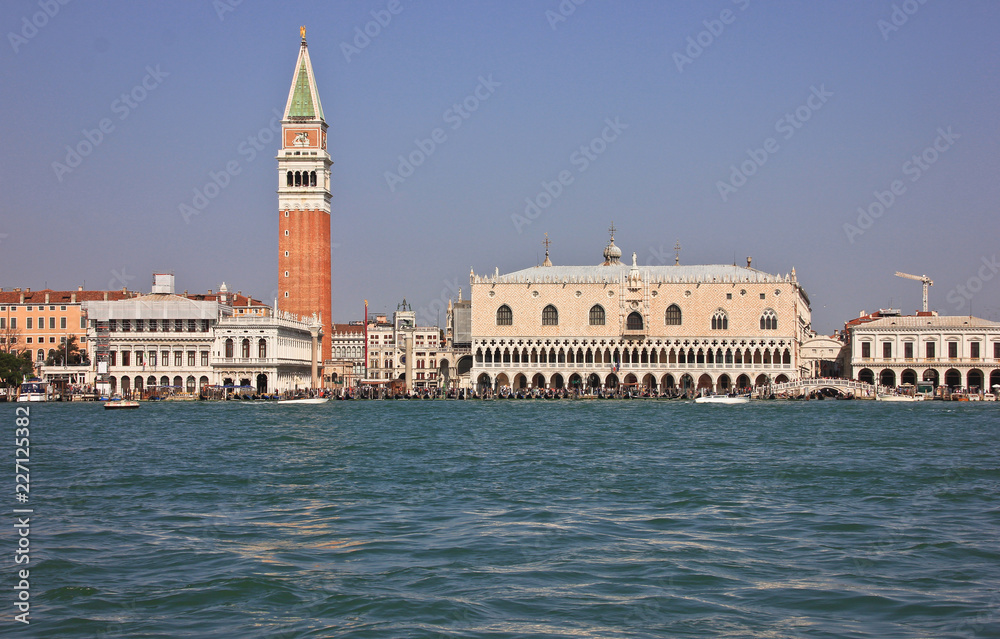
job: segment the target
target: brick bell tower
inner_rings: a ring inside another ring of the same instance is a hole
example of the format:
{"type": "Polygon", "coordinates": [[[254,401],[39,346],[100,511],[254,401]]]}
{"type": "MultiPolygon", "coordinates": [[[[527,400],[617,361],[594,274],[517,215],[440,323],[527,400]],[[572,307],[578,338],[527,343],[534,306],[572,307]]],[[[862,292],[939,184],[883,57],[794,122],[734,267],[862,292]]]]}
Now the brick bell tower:
{"type": "Polygon", "coordinates": [[[300,316],[306,322],[314,315],[321,320],[323,328],[321,355],[324,361],[331,358],[331,212],[330,169],[332,161],[327,149],[327,128],[306,43],[305,27],[300,27],[301,42],[295,71],[282,121],[282,145],[277,157],[279,178],[279,253],[278,308],[300,316]]]}

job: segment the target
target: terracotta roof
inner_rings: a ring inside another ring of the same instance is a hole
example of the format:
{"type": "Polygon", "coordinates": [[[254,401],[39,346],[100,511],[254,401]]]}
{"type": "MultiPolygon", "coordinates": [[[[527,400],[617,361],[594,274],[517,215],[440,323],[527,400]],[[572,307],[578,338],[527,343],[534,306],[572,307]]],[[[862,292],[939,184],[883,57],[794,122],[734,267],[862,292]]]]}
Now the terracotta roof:
{"type": "MultiPolygon", "coordinates": [[[[45,294],[49,294],[49,304],[70,304],[75,293],[77,303],[84,301],[103,301],[106,292],[109,300],[119,300],[139,296],[138,292],[117,290],[111,291],[81,291],[77,290],[63,291],[57,291],[48,289],[24,292],[24,304],[45,304],[45,294]]],[[[2,291],[0,295],[0,304],[20,304],[20,297],[23,291],[2,291]]]]}
{"type": "Polygon", "coordinates": [[[364,327],[360,325],[345,324],[341,324],[335,323],[332,328],[333,333],[364,333],[364,327]]]}
{"type": "MultiPolygon", "coordinates": [[[[249,302],[250,307],[270,307],[261,301],[239,293],[225,293],[230,297],[229,301],[233,307],[247,307],[249,302]]],[[[194,294],[186,294],[186,298],[202,301],[220,301],[222,293],[194,294]]]]}
{"type": "MultiPolygon", "coordinates": [[[[58,291],[50,289],[29,291],[7,290],[0,292],[0,304],[19,304],[22,292],[24,296],[24,304],[45,304],[45,294],[49,295],[48,304],[71,304],[75,294],[77,303],[85,301],[104,301],[107,294],[107,301],[116,301],[141,297],[149,299],[165,294],[146,294],[134,291],[113,290],[109,291],[93,290],[76,290],[58,291]]],[[[244,307],[270,307],[261,301],[240,293],[227,293],[233,306],[244,307]]],[[[218,301],[222,293],[217,292],[204,294],[172,294],[178,296],[197,301],[218,301]]]]}

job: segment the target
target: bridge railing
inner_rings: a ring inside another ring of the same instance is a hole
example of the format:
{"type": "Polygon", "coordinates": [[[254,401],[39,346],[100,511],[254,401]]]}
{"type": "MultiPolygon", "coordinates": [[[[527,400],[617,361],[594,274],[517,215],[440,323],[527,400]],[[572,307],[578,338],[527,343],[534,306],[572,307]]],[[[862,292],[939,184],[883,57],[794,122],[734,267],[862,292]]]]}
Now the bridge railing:
{"type": "Polygon", "coordinates": [[[841,389],[857,390],[868,392],[875,390],[875,386],[861,381],[836,378],[806,378],[770,385],[771,392],[781,392],[794,389],[804,390],[808,388],[829,387],[841,389]]]}

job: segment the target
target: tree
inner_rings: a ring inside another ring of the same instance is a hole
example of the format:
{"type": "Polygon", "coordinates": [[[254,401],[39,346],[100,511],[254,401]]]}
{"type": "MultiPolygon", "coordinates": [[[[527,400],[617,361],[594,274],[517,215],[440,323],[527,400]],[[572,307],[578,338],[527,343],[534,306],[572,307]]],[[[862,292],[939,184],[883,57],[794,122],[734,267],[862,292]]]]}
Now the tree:
{"type": "Polygon", "coordinates": [[[68,359],[68,366],[78,366],[86,363],[79,349],[76,336],[69,336],[59,349],[52,350],[45,361],[46,366],[63,366],[68,359]]]}
{"type": "Polygon", "coordinates": [[[19,349],[17,345],[20,340],[21,329],[11,327],[9,323],[5,323],[4,328],[0,328],[0,352],[7,353],[16,353],[19,349]]]}
{"type": "Polygon", "coordinates": [[[9,388],[16,388],[23,382],[26,377],[30,377],[34,371],[34,367],[31,357],[30,351],[25,351],[21,353],[14,353],[0,352],[0,383],[9,388]]]}

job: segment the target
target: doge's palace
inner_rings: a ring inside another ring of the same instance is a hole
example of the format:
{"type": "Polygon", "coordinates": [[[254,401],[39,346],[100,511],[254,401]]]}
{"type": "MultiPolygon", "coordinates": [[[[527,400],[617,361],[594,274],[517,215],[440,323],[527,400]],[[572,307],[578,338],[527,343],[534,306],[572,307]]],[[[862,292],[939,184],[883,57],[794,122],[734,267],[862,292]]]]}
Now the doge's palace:
{"type": "Polygon", "coordinates": [[[547,249],[544,264],[505,274],[471,275],[473,382],[478,388],[612,389],[624,385],[663,393],[701,388],[720,391],[786,381],[808,372],[800,370],[799,346],[810,332],[811,314],[808,296],[797,281],[794,268],[786,275],[767,274],[748,265],[639,265],[633,252],[630,265],[621,262],[622,250],[614,243],[614,232],[603,252],[603,261],[594,266],[553,266],[547,249]]]}

